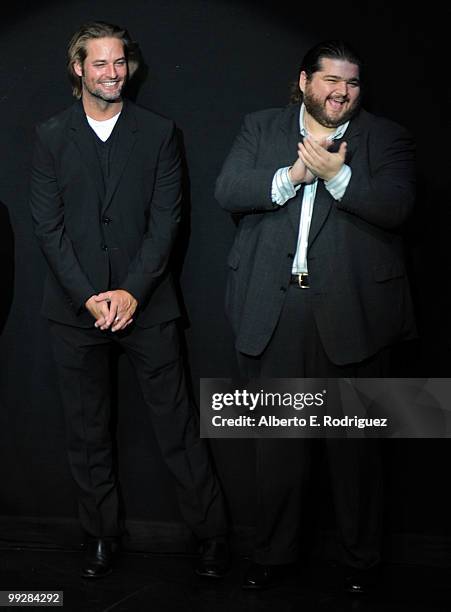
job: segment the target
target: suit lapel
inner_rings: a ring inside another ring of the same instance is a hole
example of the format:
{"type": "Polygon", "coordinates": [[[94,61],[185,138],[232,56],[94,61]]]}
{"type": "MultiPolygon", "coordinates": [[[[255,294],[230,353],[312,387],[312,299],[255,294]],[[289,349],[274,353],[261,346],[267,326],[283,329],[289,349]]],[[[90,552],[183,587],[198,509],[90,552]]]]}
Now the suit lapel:
{"type": "Polygon", "coordinates": [[[335,141],[336,145],[334,149],[338,150],[339,145],[344,141],[347,143],[347,150],[345,163],[349,164],[350,163],[357,148],[359,140],[359,136],[361,132],[361,126],[364,119],[365,111],[361,110],[357,116],[353,119],[352,119],[348,128],[342,138],[335,141]]]}
{"type": "Polygon", "coordinates": [[[136,133],[137,129],[136,120],[132,109],[127,101],[125,100],[121,116],[116,126],[118,131],[116,135],[117,139],[114,148],[114,153],[110,168],[110,174],[102,210],[103,213],[111,202],[136,141],[136,133]]]}
{"type": "MultiPolygon", "coordinates": [[[[278,160],[280,163],[280,167],[291,166],[296,159],[298,143],[302,140],[300,133],[299,117],[300,109],[300,105],[293,105],[285,108],[281,121],[281,137],[278,144],[278,160]]],[[[288,214],[294,231],[297,235],[299,231],[299,222],[303,192],[303,186],[300,187],[294,200],[287,205],[288,214]]]]}
{"type": "MultiPolygon", "coordinates": [[[[309,250],[324,224],[329,214],[334,201],[332,197],[325,187],[323,181],[319,181],[318,183],[308,240],[308,248],[309,250]]],[[[347,144],[347,150],[345,163],[349,164],[351,161],[358,144],[358,137],[360,133],[361,115],[362,117],[363,110],[356,118],[351,121],[349,126],[342,138],[334,141],[333,150],[336,151],[344,140],[347,144]]]]}
{"type": "Polygon", "coordinates": [[[70,126],[71,134],[73,140],[79,151],[82,161],[85,165],[94,183],[100,198],[102,198],[104,190],[102,173],[94,140],[91,129],[86,119],[86,116],[81,102],[74,104],[70,126]]]}

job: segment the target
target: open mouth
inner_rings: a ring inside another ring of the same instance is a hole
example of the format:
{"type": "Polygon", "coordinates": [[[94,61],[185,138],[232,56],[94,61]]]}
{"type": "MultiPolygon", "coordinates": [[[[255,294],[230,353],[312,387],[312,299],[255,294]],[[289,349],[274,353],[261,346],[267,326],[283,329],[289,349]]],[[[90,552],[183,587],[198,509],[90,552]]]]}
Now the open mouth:
{"type": "Polygon", "coordinates": [[[345,99],[328,98],[327,101],[329,106],[332,110],[337,111],[342,110],[343,106],[348,101],[345,99]]]}
{"type": "Polygon", "coordinates": [[[119,85],[119,81],[106,81],[99,83],[103,86],[107,88],[113,88],[119,85]]]}

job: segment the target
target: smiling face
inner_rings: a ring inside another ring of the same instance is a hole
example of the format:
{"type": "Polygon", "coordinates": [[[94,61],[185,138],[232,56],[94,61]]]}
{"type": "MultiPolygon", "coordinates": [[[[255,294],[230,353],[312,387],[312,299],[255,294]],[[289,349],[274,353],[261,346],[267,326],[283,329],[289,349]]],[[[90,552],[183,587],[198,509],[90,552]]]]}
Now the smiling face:
{"type": "Polygon", "coordinates": [[[357,65],[345,60],[322,58],[321,63],[321,70],[314,72],[309,79],[303,70],[300,75],[299,86],[303,94],[303,100],[307,112],[321,126],[332,129],[348,121],[358,109],[360,100],[360,90],[359,69],[357,65]]]}
{"type": "Polygon", "coordinates": [[[83,64],[76,62],[74,66],[74,71],[82,80],[82,95],[83,101],[90,102],[100,101],[107,102],[118,102],[121,98],[121,93],[126,81],[128,69],[122,41],[117,38],[99,38],[87,40],[86,49],[87,54],[83,64]]]}

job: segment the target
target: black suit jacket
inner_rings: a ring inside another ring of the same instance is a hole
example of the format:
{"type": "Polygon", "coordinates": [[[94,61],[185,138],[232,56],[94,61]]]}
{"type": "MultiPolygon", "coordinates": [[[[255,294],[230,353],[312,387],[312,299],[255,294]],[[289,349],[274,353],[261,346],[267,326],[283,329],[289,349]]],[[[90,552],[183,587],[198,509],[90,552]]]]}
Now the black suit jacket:
{"type": "MultiPolygon", "coordinates": [[[[309,237],[308,262],[310,285],[308,293],[321,339],[329,358],[337,365],[358,362],[399,340],[414,337],[415,329],[410,293],[405,269],[401,229],[414,204],[414,148],[411,138],[403,128],[387,120],[376,117],[362,110],[351,122],[344,136],[348,149],[346,163],[352,168],[352,178],[341,201],[335,201],[319,179],[309,237]]],[[[298,105],[282,109],[272,109],[248,115],[217,180],[216,197],[224,209],[241,215],[236,238],[228,260],[230,270],[226,298],[226,310],[235,332],[237,350],[250,355],[259,355],[265,349],[278,322],[289,282],[298,236],[303,187],[298,191],[297,196],[281,207],[271,201],[271,183],[277,168],[291,165],[296,157],[297,143],[300,138],[298,105]]]]}
{"type": "Polygon", "coordinates": [[[180,218],[181,190],[181,166],[174,125],[171,121],[126,101],[116,127],[115,154],[111,162],[110,177],[106,191],[103,186],[102,172],[92,131],[87,122],[81,101],[38,126],[31,178],[30,201],[36,234],[50,269],[45,288],[42,311],[45,316],[62,323],[90,328],[94,321],[83,305],[91,295],[108,290],[111,266],[118,281],[118,287],[128,291],[139,301],[136,323],[142,326],[149,326],[175,318],[179,313],[168,265],[168,261],[180,218]]]}

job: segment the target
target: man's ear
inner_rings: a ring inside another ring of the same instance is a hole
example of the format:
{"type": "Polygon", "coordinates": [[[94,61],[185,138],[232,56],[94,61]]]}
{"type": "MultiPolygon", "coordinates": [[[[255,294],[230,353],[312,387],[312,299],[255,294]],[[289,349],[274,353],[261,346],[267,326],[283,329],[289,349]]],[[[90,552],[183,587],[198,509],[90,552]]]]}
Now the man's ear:
{"type": "Polygon", "coordinates": [[[302,93],[304,93],[306,83],[308,79],[307,75],[305,71],[301,71],[300,73],[299,80],[299,87],[302,93]]]}
{"type": "Polygon", "coordinates": [[[73,64],[73,68],[76,75],[80,77],[84,76],[83,75],[83,69],[82,65],[79,61],[75,61],[73,64]]]}

